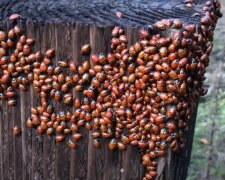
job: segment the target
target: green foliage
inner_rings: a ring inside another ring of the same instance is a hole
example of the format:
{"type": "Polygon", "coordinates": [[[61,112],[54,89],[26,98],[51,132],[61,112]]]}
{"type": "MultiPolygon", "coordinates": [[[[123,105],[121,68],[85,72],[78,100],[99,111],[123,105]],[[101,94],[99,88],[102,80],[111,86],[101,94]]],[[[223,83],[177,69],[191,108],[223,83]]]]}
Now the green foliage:
{"type": "Polygon", "coordinates": [[[210,129],[211,119],[214,118],[216,126],[213,138],[213,153],[211,158],[214,163],[210,168],[210,175],[212,179],[220,180],[225,179],[225,173],[224,169],[225,165],[225,135],[224,137],[225,129],[225,97],[223,96],[217,101],[218,107],[218,114],[214,117],[212,115],[211,109],[215,104],[215,99],[210,99],[204,102],[200,102],[198,110],[198,115],[196,125],[194,138],[191,158],[189,170],[188,180],[195,180],[204,179],[204,175],[207,161],[207,153],[208,145],[200,143],[200,139],[203,138],[209,139],[209,133],[210,129]]]}
{"type": "Polygon", "coordinates": [[[187,180],[205,180],[206,167],[208,162],[208,150],[210,146],[207,144],[202,143],[199,141],[203,138],[206,140],[210,141],[210,133],[212,124],[212,120],[215,120],[215,124],[213,137],[212,142],[212,152],[210,155],[210,162],[211,160],[209,171],[210,176],[209,180],[225,180],[225,57],[224,59],[225,53],[225,0],[221,0],[223,17],[218,22],[214,38],[214,48],[211,56],[211,60],[210,65],[207,70],[207,78],[205,84],[209,85],[209,92],[207,96],[200,99],[200,103],[198,109],[198,114],[197,118],[194,138],[191,158],[189,167],[187,180]],[[218,96],[215,96],[215,82],[213,78],[210,81],[210,77],[216,76],[218,73],[219,66],[223,66],[221,74],[222,74],[221,81],[219,84],[223,86],[218,90],[219,94],[218,96]],[[216,114],[215,112],[215,108],[217,108],[216,114]]]}

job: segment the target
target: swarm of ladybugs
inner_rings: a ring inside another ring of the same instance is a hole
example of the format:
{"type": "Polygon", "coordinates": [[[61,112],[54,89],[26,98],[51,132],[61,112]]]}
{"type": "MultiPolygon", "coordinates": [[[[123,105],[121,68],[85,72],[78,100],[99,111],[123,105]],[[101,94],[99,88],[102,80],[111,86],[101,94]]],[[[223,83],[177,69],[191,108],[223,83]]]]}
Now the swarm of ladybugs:
{"type": "MultiPolygon", "coordinates": [[[[34,39],[26,37],[17,24],[7,32],[0,31],[0,98],[7,101],[8,106],[16,106],[16,89],[26,92],[31,84],[40,97],[40,106],[31,108],[31,114],[26,123],[29,128],[36,128],[38,133],[53,136],[57,142],[67,141],[69,148],[76,148],[79,140],[82,136],[80,129],[84,127],[91,132],[94,146],[98,148],[101,146],[99,139],[104,138],[111,139],[108,145],[110,150],[125,150],[128,145],[140,147],[142,154],[142,162],[146,168],[144,179],[152,179],[157,176],[156,167],[158,158],[164,156],[168,147],[174,151],[179,152],[185,145],[185,135],[197,97],[206,94],[207,90],[203,88],[205,70],[209,63],[209,56],[212,49],[213,31],[219,15],[220,4],[217,0],[213,2],[208,1],[204,7],[205,14],[201,19],[200,24],[193,24],[185,25],[178,19],[167,19],[157,22],[151,27],[159,33],[150,34],[148,30],[140,29],[140,40],[128,48],[128,41],[124,29],[120,27],[114,27],[112,31],[111,52],[107,54],[91,54],[91,44],[82,45],[80,54],[90,57],[90,61],[84,61],[81,65],[77,65],[72,62],[59,61],[56,67],[52,62],[55,52],[54,48],[48,49],[45,53],[39,52],[33,52],[32,47],[35,43],[34,39]],[[50,101],[61,102],[74,108],[65,112],[56,112],[50,101]],[[82,99],[73,96],[73,90],[82,94],[82,99]],[[163,36],[161,32],[165,30],[170,32],[169,37],[163,36]]],[[[13,130],[14,135],[20,135],[21,129],[17,125],[13,130]]],[[[9,19],[15,21],[21,16],[17,14],[12,14],[9,19]]]]}

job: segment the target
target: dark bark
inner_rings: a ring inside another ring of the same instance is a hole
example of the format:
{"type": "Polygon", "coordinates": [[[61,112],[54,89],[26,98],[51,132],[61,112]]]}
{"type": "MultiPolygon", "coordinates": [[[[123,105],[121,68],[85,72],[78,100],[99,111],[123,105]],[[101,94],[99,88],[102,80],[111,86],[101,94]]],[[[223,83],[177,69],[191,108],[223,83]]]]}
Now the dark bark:
{"type": "Polygon", "coordinates": [[[146,26],[162,19],[178,18],[182,20],[186,23],[198,23],[198,18],[191,16],[197,12],[201,15],[205,14],[202,10],[203,5],[207,0],[195,0],[196,5],[191,8],[186,8],[184,1],[176,0],[162,0],[158,1],[154,0],[84,0],[57,0],[59,1],[51,0],[40,0],[36,1],[30,0],[19,0],[21,1],[13,0],[1,0],[0,5],[0,18],[5,19],[10,15],[14,13],[19,13],[24,19],[28,19],[34,21],[52,21],[54,22],[59,21],[64,23],[67,22],[80,22],[84,24],[96,24],[105,26],[106,25],[111,25],[136,26],[140,25],[142,26],[146,26]],[[115,16],[117,11],[124,13],[124,18],[119,19],[115,16]]]}
{"type": "MultiPolygon", "coordinates": [[[[117,151],[113,152],[108,149],[107,144],[107,140],[102,140],[103,144],[101,149],[96,149],[93,145],[89,136],[86,130],[81,130],[85,137],[79,141],[79,147],[75,150],[71,150],[67,148],[66,143],[55,143],[53,138],[38,135],[34,130],[30,130],[25,127],[25,121],[29,116],[29,111],[31,107],[37,105],[39,101],[37,94],[31,89],[27,92],[21,92],[17,107],[13,108],[13,111],[2,102],[1,111],[1,158],[1,176],[5,179],[11,177],[10,173],[14,174],[14,179],[81,179],[98,180],[102,179],[107,180],[125,179],[136,180],[142,178],[144,168],[141,163],[141,154],[137,148],[129,147],[125,152],[117,151]],[[21,125],[23,132],[21,137],[12,138],[11,131],[14,125],[21,125]],[[14,153],[10,153],[10,149],[14,149],[14,153]],[[14,168],[10,169],[11,162],[14,168]],[[9,136],[13,142],[9,141],[9,136]],[[9,116],[13,116],[12,120],[9,116]]],[[[85,60],[80,55],[79,50],[82,45],[90,41],[94,53],[102,52],[104,53],[109,52],[110,44],[110,36],[111,28],[102,28],[94,26],[86,26],[78,24],[67,26],[51,23],[39,24],[35,24],[31,22],[27,22],[26,27],[27,34],[36,40],[35,50],[43,50],[51,47],[55,47],[57,51],[55,62],[59,59],[73,59],[76,63],[81,64],[77,60],[85,60]]],[[[175,154],[169,150],[166,157],[161,159],[158,167],[159,179],[183,179],[186,177],[188,164],[190,156],[196,113],[194,113],[190,123],[191,125],[187,134],[187,149],[180,154],[175,154]]],[[[137,40],[139,31],[135,28],[126,28],[127,36],[131,44],[137,40]]],[[[65,110],[65,107],[56,104],[58,111],[65,110]]],[[[76,97],[81,97],[78,93],[76,97]]]]}
{"type": "MultiPolygon", "coordinates": [[[[101,52],[107,54],[110,50],[110,40],[111,26],[116,25],[121,25],[125,26],[130,46],[138,39],[138,29],[130,26],[146,26],[162,19],[175,18],[179,18],[186,23],[197,23],[199,18],[193,17],[194,13],[198,12],[202,13],[202,6],[207,0],[199,0],[195,3],[199,5],[189,9],[184,5],[183,1],[173,0],[151,1],[147,0],[117,1],[104,1],[96,0],[92,2],[91,0],[83,1],[61,0],[56,2],[52,0],[48,1],[43,0],[39,1],[28,0],[24,1],[9,0],[2,0],[0,3],[0,17],[4,19],[13,13],[18,13],[22,15],[21,25],[24,29],[28,36],[35,39],[35,50],[39,50],[44,51],[51,47],[56,49],[55,65],[60,60],[67,60],[71,59],[78,64],[80,64],[89,57],[82,57],[79,51],[83,44],[90,42],[94,54],[101,52]],[[124,13],[124,18],[120,19],[116,18],[115,14],[117,10],[124,13]]],[[[39,105],[39,99],[31,86],[29,92],[21,92],[19,96],[17,106],[11,109],[5,105],[5,102],[1,102],[0,113],[0,179],[32,179],[39,180],[44,179],[99,180],[133,180],[142,179],[144,172],[144,168],[141,163],[141,156],[140,151],[136,148],[130,147],[125,151],[110,151],[107,146],[107,140],[102,140],[102,145],[101,149],[97,149],[93,146],[89,133],[85,130],[81,130],[84,137],[79,143],[78,149],[74,150],[68,149],[65,142],[56,144],[53,137],[39,136],[35,130],[28,130],[25,126],[25,121],[30,115],[30,107],[39,105]],[[11,131],[14,125],[21,125],[23,132],[21,137],[13,138],[11,131]]],[[[177,154],[168,150],[167,155],[159,160],[158,169],[159,175],[157,179],[178,180],[184,180],[187,174],[193,138],[197,109],[197,104],[189,124],[189,129],[186,134],[186,148],[181,153],[177,154]]],[[[55,103],[57,111],[66,110],[64,106],[55,103]]],[[[8,26],[1,22],[0,29],[4,29],[8,26]]],[[[77,97],[81,97],[79,93],[73,93],[77,97]]]]}

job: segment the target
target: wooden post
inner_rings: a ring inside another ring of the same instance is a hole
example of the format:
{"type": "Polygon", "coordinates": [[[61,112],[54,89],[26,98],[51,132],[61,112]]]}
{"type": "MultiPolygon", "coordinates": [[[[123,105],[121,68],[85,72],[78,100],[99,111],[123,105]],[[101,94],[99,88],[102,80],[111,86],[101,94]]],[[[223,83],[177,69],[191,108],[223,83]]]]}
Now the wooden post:
{"type": "MultiPolygon", "coordinates": [[[[134,0],[128,1],[118,0],[114,1],[110,0],[91,0],[81,1],[81,0],[37,1],[27,0],[26,2],[13,0],[3,0],[0,4],[0,31],[6,31],[13,27],[14,23],[18,23],[28,37],[35,39],[34,52],[39,51],[45,52],[48,48],[55,48],[55,56],[53,64],[57,65],[59,60],[67,62],[72,61],[79,65],[86,60],[90,60],[90,56],[82,56],[80,52],[82,45],[89,43],[93,54],[101,53],[106,54],[111,51],[111,32],[114,26],[123,26],[128,42],[128,50],[135,42],[139,41],[139,31],[143,28],[153,34],[161,34],[167,37],[172,36],[173,32],[159,25],[153,24],[164,19],[178,19],[185,25],[194,24],[199,31],[205,31],[203,34],[207,37],[207,41],[211,41],[211,34],[201,26],[202,20],[208,12],[214,13],[214,18],[209,26],[213,31],[217,18],[220,16],[219,11],[219,2],[215,0],[208,1],[204,0],[191,3],[187,3],[175,0],[165,1],[134,0]],[[9,20],[5,21],[12,13],[17,13],[21,15],[20,20],[9,20]]],[[[31,180],[51,179],[62,180],[135,180],[143,178],[146,170],[142,164],[142,154],[139,148],[129,145],[125,151],[110,151],[108,148],[109,139],[100,139],[102,146],[99,150],[93,146],[91,135],[92,131],[88,131],[83,128],[79,132],[84,136],[78,143],[77,149],[68,149],[66,142],[56,143],[53,137],[38,134],[35,129],[28,129],[25,122],[30,115],[30,108],[40,104],[40,98],[31,85],[26,92],[17,90],[17,105],[13,107],[8,107],[5,101],[0,101],[0,179],[31,180]],[[14,126],[21,126],[22,131],[22,135],[18,137],[12,137],[12,130],[14,126]]],[[[184,136],[186,147],[178,153],[174,152],[169,148],[166,151],[166,155],[157,159],[158,163],[157,168],[157,175],[156,179],[163,180],[182,180],[186,178],[189,164],[196,118],[197,113],[198,95],[192,105],[192,113],[187,122],[188,128],[184,136]]],[[[50,103],[56,107],[56,112],[71,110],[73,107],[67,107],[63,104],[52,101],[50,103]]],[[[82,99],[83,95],[73,90],[73,97],[82,99]]],[[[207,53],[206,49],[197,46],[198,50],[207,53]]],[[[94,67],[92,61],[90,66],[94,67]]]]}

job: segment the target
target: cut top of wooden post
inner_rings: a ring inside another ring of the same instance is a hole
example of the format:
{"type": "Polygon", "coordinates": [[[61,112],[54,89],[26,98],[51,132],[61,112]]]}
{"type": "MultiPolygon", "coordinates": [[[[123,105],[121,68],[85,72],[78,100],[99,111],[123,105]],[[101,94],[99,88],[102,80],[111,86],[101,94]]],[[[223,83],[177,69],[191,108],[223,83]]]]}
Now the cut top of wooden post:
{"type": "Polygon", "coordinates": [[[24,19],[36,21],[71,22],[79,22],[83,24],[95,24],[99,26],[113,25],[134,26],[147,26],[163,19],[172,19],[177,18],[188,24],[193,23],[198,23],[200,20],[199,16],[202,17],[205,13],[203,7],[207,1],[207,0],[159,0],[57,0],[59,1],[51,0],[40,0],[36,1],[30,0],[1,0],[0,5],[0,18],[5,19],[14,13],[20,14],[24,19]],[[187,3],[194,1],[191,5],[187,3]]]}

